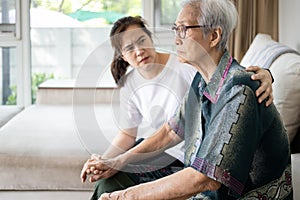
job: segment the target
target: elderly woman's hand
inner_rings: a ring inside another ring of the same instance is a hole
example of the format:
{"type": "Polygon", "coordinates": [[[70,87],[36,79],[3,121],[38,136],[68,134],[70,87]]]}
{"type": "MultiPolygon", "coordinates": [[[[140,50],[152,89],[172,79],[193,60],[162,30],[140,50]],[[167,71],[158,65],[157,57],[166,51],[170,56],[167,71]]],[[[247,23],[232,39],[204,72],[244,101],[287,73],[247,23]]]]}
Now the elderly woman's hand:
{"type": "Polygon", "coordinates": [[[258,98],[259,103],[263,102],[266,98],[266,104],[264,105],[268,106],[273,102],[272,85],[272,80],[273,80],[270,72],[269,71],[264,69],[257,66],[249,66],[251,67],[247,67],[246,70],[249,71],[255,72],[255,74],[253,74],[251,78],[254,80],[259,80],[261,83],[260,87],[256,90],[256,96],[260,98],[258,98]]]}
{"type": "Polygon", "coordinates": [[[98,200],[124,200],[128,199],[133,200],[131,196],[129,199],[129,197],[125,197],[127,196],[126,194],[126,190],[119,190],[121,191],[117,191],[110,193],[106,193],[102,194],[98,200]]]}

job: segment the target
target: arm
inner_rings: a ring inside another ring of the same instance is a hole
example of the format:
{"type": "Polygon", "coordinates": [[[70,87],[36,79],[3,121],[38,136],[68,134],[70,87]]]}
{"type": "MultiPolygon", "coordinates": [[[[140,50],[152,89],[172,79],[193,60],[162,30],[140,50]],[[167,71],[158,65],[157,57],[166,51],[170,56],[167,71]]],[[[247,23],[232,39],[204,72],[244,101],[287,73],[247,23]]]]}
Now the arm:
{"type": "Polygon", "coordinates": [[[120,131],[118,135],[114,138],[110,146],[104,153],[102,157],[103,158],[112,158],[117,156],[123,153],[132,147],[133,147],[136,141],[137,128],[133,128],[125,131],[120,131]]]}
{"type": "Polygon", "coordinates": [[[177,200],[182,199],[186,199],[196,194],[209,190],[217,190],[221,185],[220,183],[211,179],[192,168],[188,167],[176,173],[160,179],[154,181],[128,188],[128,189],[107,194],[103,194],[100,198],[100,200],[113,199],[125,199],[135,200],[133,199],[145,200],[152,199],[150,200],[167,199],[175,199],[177,200]]]}
{"type": "Polygon", "coordinates": [[[256,90],[256,96],[259,97],[258,100],[259,104],[260,103],[265,99],[267,99],[266,104],[266,106],[268,106],[273,102],[272,85],[273,79],[272,75],[269,70],[264,69],[257,66],[249,66],[251,67],[247,67],[246,70],[249,71],[255,72],[255,74],[251,76],[252,80],[259,80],[261,83],[260,87],[256,90]]]}
{"type": "Polygon", "coordinates": [[[122,167],[123,166],[129,163],[132,163],[144,160],[160,154],[167,149],[172,147],[182,141],[182,140],[170,127],[168,123],[165,123],[156,133],[146,139],[140,144],[129,150],[125,153],[119,156],[118,155],[118,159],[122,164],[123,162],[122,167]]]}
{"type": "MultiPolygon", "coordinates": [[[[116,137],[115,136],[109,148],[105,151],[103,155],[92,155],[92,157],[86,161],[83,167],[81,172],[81,176],[82,182],[85,182],[87,175],[92,175],[90,177],[90,181],[93,182],[98,180],[98,174],[103,172],[93,167],[104,160],[115,157],[123,153],[129,149],[134,146],[137,133],[137,126],[138,122],[131,119],[128,114],[130,110],[135,119],[141,119],[142,117],[139,112],[135,104],[128,102],[128,88],[124,86],[120,91],[120,111],[121,117],[119,122],[120,122],[121,127],[135,127],[133,128],[128,128],[120,131],[116,137]]],[[[113,173],[117,173],[116,169],[113,173]]]]}
{"type": "Polygon", "coordinates": [[[90,178],[89,182],[93,182],[98,180],[98,174],[102,172],[96,169],[96,168],[92,166],[95,165],[103,159],[106,159],[115,157],[123,153],[132,147],[135,143],[137,128],[132,128],[125,131],[120,131],[118,135],[113,139],[112,143],[102,156],[100,155],[92,155],[90,159],[87,160],[82,169],[81,174],[81,178],[82,182],[85,182],[87,175],[93,174],[90,178]],[[93,167],[88,167],[91,166],[93,167]]]}

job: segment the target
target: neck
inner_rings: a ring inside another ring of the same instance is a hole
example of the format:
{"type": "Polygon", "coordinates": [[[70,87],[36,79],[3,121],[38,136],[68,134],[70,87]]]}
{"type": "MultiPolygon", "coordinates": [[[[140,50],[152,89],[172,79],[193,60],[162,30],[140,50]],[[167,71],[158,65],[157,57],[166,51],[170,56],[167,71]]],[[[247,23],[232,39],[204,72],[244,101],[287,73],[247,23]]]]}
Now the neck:
{"type": "Polygon", "coordinates": [[[138,71],[144,78],[149,80],[155,77],[161,73],[165,66],[168,60],[169,56],[169,54],[160,53],[156,53],[156,55],[154,63],[152,63],[148,64],[143,67],[137,69],[138,71]]]}
{"type": "Polygon", "coordinates": [[[194,66],[201,75],[206,83],[210,82],[210,80],[215,72],[217,68],[222,56],[224,52],[216,51],[218,52],[210,53],[210,54],[203,57],[200,62],[194,65],[194,66]]]}

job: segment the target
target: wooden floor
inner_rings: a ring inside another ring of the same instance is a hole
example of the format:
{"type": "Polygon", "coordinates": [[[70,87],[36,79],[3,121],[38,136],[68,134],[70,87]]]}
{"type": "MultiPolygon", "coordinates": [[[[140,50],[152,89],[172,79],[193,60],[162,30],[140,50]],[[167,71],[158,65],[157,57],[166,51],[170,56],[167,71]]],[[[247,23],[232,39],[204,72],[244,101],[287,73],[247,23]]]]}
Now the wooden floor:
{"type": "Polygon", "coordinates": [[[19,199],[26,200],[89,200],[92,194],[92,191],[0,191],[0,200],[21,200],[19,199]]]}

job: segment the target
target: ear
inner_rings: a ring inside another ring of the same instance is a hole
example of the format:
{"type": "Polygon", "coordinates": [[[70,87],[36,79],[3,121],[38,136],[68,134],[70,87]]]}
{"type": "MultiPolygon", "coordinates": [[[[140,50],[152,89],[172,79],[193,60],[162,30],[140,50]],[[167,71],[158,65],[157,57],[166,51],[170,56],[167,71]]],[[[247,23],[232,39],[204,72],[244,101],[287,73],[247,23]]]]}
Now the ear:
{"type": "Polygon", "coordinates": [[[221,39],[222,31],[221,27],[220,27],[213,29],[213,30],[211,34],[211,38],[210,47],[216,47],[219,43],[221,39]]]}

